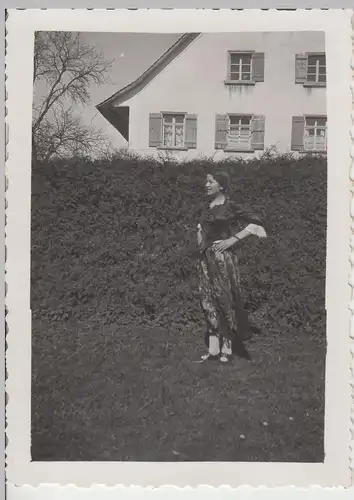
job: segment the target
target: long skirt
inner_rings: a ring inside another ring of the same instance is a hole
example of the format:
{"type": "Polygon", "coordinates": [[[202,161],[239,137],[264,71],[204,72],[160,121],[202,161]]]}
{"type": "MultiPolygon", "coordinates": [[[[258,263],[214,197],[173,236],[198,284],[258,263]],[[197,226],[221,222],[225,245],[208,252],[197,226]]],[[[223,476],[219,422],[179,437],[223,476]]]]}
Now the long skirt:
{"type": "Polygon", "coordinates": [[[211,247],[203,252],[199,260],[199,282],[200,302],[207,326],[206,343],[208,348],[211,340],[217,338],[220,343],[220,350],[229,354],[233,353],[249,359],[249,355],[242,341],[250,337],[251,331],[247,313],[244,308],[244,299],[240,279],[239,265],[237,255],[232,251],[217,252],[211,247]]]}

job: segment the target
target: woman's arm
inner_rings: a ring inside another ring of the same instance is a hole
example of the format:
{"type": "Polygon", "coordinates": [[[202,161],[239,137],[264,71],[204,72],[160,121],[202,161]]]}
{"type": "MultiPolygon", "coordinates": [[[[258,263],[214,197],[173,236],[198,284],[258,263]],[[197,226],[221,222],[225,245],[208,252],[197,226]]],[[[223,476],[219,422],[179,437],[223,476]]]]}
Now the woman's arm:
{"type": "Polygon", "coordinates": [[[242,239],[252,234],[258,237],[263,238],[267,236],[261,217],[250,209],[242,206],[235,203],[231,203],[234,220],[243,223],[244,229],[235,235],[238,239],[242,239]]]}
{"type": "Polygon", "coordinates": [[[267,236],[263,226],[256,224],[251,223],[247,227],[228,239],[217,242],[214,246],[214,249],[219,252],[223,252],[238,242],[251,235],[255,235],[255,236],[263,238],[267,236]]]}
{"type": "Polygon", "coordinates": [[[251,223],[246,228],[236,235],[239,239],[243,239],[245,237],[249,235],[253,235],[261,238],[265,238],[267,235],[263,226],[264,225],[251,223]]]}

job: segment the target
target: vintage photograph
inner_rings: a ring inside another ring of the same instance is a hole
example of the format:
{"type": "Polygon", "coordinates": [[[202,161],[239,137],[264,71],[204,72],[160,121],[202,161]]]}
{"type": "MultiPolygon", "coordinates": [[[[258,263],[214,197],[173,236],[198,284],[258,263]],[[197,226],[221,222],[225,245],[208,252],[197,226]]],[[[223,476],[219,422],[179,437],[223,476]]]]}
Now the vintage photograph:
{"type": "Polygon", "coordinates": [[[287,31],[165,34],[52,31],[35,32],[33,73],[31,244],[32,385],[31,408],[31,455],[33,461],[272,462],[323,462],[326,349],[327,128],[325,33],[321,31],[287,31]]]}

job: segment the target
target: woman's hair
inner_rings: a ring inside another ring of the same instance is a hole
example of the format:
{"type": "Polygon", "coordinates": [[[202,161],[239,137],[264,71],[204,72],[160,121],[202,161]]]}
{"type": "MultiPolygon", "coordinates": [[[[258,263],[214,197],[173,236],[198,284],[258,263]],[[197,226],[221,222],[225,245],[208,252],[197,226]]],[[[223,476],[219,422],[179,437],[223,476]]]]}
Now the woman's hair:
{"type": "Polygon", "coordinates": [[[214,172],[211,174],[213,177],[219,184],[222,187],[225,192],[229,191],[230,185],[230,178],[227,172],[219,170],[220,171],[214,172]]]}

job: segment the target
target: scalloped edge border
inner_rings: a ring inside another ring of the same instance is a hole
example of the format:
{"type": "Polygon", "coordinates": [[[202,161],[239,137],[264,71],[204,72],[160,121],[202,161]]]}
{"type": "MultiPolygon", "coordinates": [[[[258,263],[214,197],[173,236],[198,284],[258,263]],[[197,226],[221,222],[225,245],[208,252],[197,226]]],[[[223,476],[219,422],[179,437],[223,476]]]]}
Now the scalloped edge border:
{"type": "MultiPolygon", "coordinates": [[[[351,486],[353,486],[354,470],[354,9],[338,8],[334,9],[324,8],[294,8],[267,8],[255,10],[287,12],[291,11],[352,10],[351,24],[352,28],[352,57],[351,61],[352,79],[350,85],[352,97],[352,110],[351,114],[352,126],[350,131],[351,141],[351,149],[350,153],[351,161],[350,171],[351,191],[350,213],[352,220],[351,224],[350,259],[351,267],[349,281],[352,290],[349,308],[352,314],[350,321],[351,355],[350,370],[351,400],[350,419],[352,426],[350,430],[350,456],[351,486]]],[[[154,491],[169,488],[191,491],[207,488],[213,490],[227,490],[276,491],[291,490],[302,491],[327,490],[346,490],[347,488],[342,486],[334,487],[325,487],[314,485],[307,488],[292,485],[273,487],[262,485],[256,486],[242,485],[234,487],[228,485],[214,486],[203,484],[196,486],[186,486],[180,487],[173,484],[165,484],[158,487],[154,486],[124,485],[112,485],[93,483],[87,486],[78,487],[73,483],[51,483],[46,485],[63,489],[77,489],[88,490],[97,486],[101,490],[112,490],[118,487],[122,490],[154,491]]],[[[8,199],[7,194],[10,180],[8,174],[8,161],[9,125],[7,119],[8,112],[7,103],[7,81],[8,77],[6,69],[7,49],[7,36],[8,32],[7,25],[8,13],[5,9],[5,94],[4,98],[5,118],[5,243],[5,266],[7,261],[7,240],[6,236],[8,199]]],[[[7,408],[9,400],[6,383],[9,377],[5,359],[5,459],[7,464],[7,457],[6,450],[8,446],[9,439],[7,435],[7,408]]],[[[5,267],[5,355],[7,350],[7,338],[9,327],[6,317],[8,312],[6,299],[8,287],[5,267]]],[[[168,8],[164,9],[142,8],[137,9],[131,8],[107,8],[101,10],[175,10],[168,8]]],[[[246,8],[229,8],[201,9],[197,8],[193,10],[235,10],[240,11],[249,9],[246,8]]],[[[44,483],[38,486],[29,484],[21,485],[32,490],[38,490],[44,483]]],[[[11,10],[55,10],[44,8],[26,9],[17,8],[11,10]]],[[[65,9],[68,10],[96,10],[96,8],[86,9],[65,9]]],[[[9,485],[18,489],[14,484],[9,485]]]]}
{"type": "Polygon", "coordinates": [[[351,266],[349,281],[352,291],[351,301],[349,305],[349,308],[351,312],[350,327],[351,349],[351,361],[350,365],[351,377],[350,383],[351,387],[351,411],[350,418],[352,426],[350,430],[351,436],[349,447],[350,449],[350,459],[351,481],[353,487],[354,471],[354,11],[351,18],[352,32],[352,57],[351,61],[352,77],[352,82],[350,83],[352,98],[352,112],[351,110],[352,127],[350,131],[351,141],[352,141],[350,154],[351,158],[350,176],[352,197],[351,198],[350,213],[352,221],[351,222],[351,240],[350,244],[351,250],[349,259],[351,266]]]}

